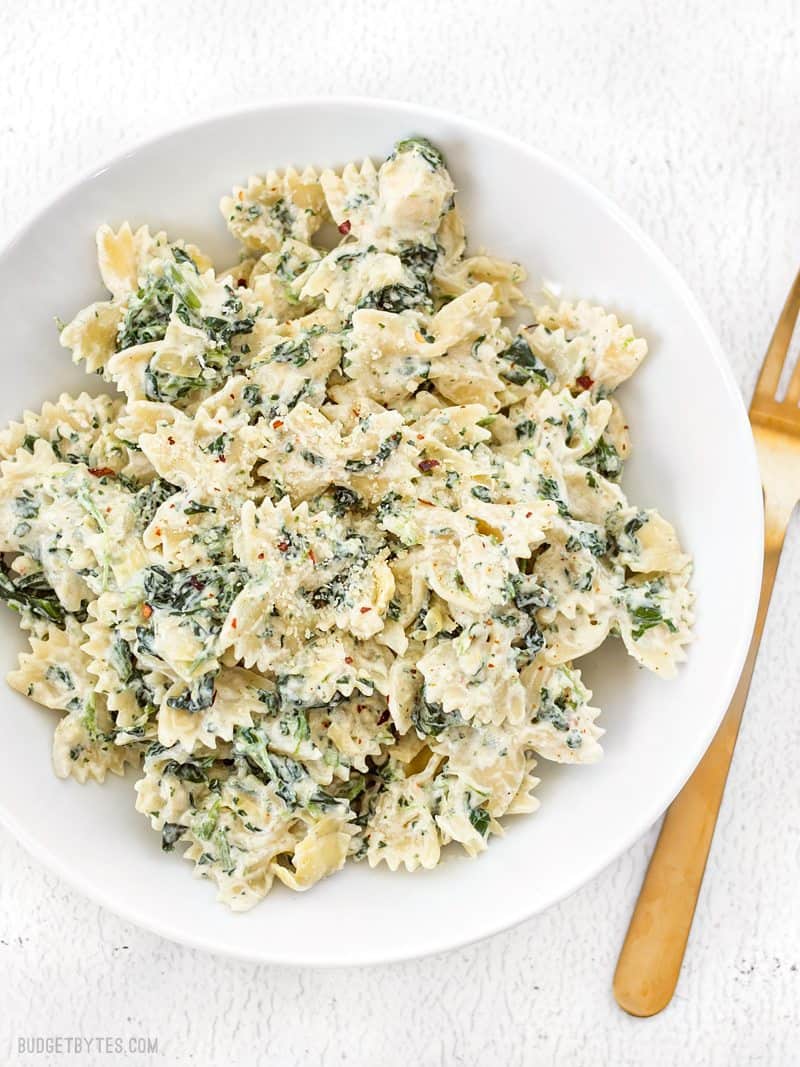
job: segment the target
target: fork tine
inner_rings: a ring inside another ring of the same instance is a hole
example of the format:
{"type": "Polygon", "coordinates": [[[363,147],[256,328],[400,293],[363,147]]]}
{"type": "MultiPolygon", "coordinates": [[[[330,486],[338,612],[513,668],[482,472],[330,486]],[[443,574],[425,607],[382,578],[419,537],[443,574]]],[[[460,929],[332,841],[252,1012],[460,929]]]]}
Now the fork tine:
{"type": "MultiPolygon", "coordinates": [[[[797,405],[800,400],[800,358],[794,368],[787,390],[785,399],[789,403],[797,405]]],[[[800,271],[794,283],[793,292],[795,295],[795,311],[794,316],[796,320],[800,303],[800,271]]],[[[789,338],[791,341],[791,332],[789,338]]]]}
{"type": "MultiPolygon", "coordinates": [[[[764,399],[774,399],[800,307],[800,272],[798,272],[777,323],[763,362],[762,369],[756,384],[755,394],[764,399]]],[[[795,404],[800,397],[800,376],[795,369],[786,398],[795,404]],[[792,400],[792,393],[796,394],[792,400]]]]}
{"type": "Polygon", "coordinates": [[[791,377],[787,390],[785,399],[787,403],[795,405],[800,401],[800,360],[798,360],[791,377]]]}

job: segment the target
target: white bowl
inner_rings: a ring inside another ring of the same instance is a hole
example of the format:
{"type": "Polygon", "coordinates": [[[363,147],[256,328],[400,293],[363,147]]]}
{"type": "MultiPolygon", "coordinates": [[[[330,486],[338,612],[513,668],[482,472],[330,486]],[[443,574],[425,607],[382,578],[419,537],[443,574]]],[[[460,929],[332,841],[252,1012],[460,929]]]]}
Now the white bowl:
{"type": "MultiPolygon", "coordinates": [[[[55,715],[6,690],[0,725],[5,761],[0,783],[0,818],[33,853],[83,892],[130,920],[176,940],[234,956],[297,964],[360,964],[412,957],[461,945],[517,923],[577,889],[623,851],[657,819],[685,781],[710,741],[731,696],[747,649],[756,607],[762,555],[761,493],[751,436],[739,392],[709,324],[676,272],[636,226],[586,183],[530,147],[468,121],[411,105],[351,99],[285,102],[205,121],[140,146],[84,179],[43,210],[0,256],[0,312],[9,374],[0,399],[0,424],[64,390],[99,389],[99,382],[73,367],[58,343],[53,315],[65,317],[104,294],[96,272],[93,233],[101,221],[146,223],[197,243],[222,263],[235,253],[216,205],[220,195],[252,173],[293,164],[339,165],[366,155],[383,158],[395,140],[419,132],[443,147],[458,189],[472,244],[525,263],[533,279],[558,279],[567,295],[601,302],[631,321],[650,343],[651,355],[621,394],[635,447],[624,484],[633,502],[658,508],[675,523],[685,547],[696,558],[697,636],[677,680],[668,683],[637,668],[615,641],[584,662],[584,676],[603,710],[605,759],[593,767],[541,766],[540,812],[506,820],[508,832],[475,861],[451,847],[435,871],[404,874],[353,865],[301,896],[278,888],[256,910],[234,916],[216,901],[211,883],[192,878],[190,864],[161,852],[159,838],[134,809],[133,775],[98,786],[56,780],[49,762],[55,715]]],[[[23,643],[13,614],[2,611],[0,667],[8,671],[23,643]]]]}

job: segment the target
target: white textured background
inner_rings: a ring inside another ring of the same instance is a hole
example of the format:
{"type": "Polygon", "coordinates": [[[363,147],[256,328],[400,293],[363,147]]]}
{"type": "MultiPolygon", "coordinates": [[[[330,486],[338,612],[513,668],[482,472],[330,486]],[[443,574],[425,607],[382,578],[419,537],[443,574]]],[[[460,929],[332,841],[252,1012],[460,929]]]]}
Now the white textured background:
{"type": "MultiPolygon", "coordinates": [[[[398,0],[141,2],[3,0],[0,4],[0,240],[4,241],[51,193],[95,163],[146,136],[220,108],[291,95],[359,93],[430,103],[479,118],[542,147],[598,185],[643,225],[679,268],[708,311],[746,395],[800,257],[800,4],[790,0],[633,2],[594,0],[398,0]]],[[[682,978],[671,1008],[652,1021],[632,1020],[616,1009],[610,986],[615,960],[656,830],[587,887],[557,908],[483,944],[425,961],[362,971],[311,972],[227,962],[176,946],[130,926],[69,890],[0,830],[0,1064],[24,1063],[245,1064],[513,1064],[790,1067],[800,1062],[800,781],[800,617],[790,591],[800,587],[800,536],[795,522],[785,556],[682,978]],[[18,1056],[17,1036],[157,1036],[159,1056],[18,1056]]]]}

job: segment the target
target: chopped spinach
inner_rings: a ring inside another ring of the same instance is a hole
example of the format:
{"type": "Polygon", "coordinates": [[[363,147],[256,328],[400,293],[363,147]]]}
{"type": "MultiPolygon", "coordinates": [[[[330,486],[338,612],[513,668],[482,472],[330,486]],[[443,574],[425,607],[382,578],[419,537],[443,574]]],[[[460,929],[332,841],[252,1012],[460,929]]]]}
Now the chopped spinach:
{"type": "Polygon", "coordinates": [[[569,517],[569,512],[567,506],[561,497],[559,487],[557,482],[554,478],[544,475],[540,475],[538,483],[538,491],[540,496],[544,499],[553,501],[557,504],[558,512],[561,517],[569,517]]]}
{"type": "Polygon", "coordinates": [[[625,523],[623,530],[624,534],[632,538],[648,521],[648,515],[645,511],[640,511],[625,523]]]}
{"type": "Polygon", "coordinates": [[[283,709],[300,709],[308,711],[333,707],[347,699],[338,689],[330,699],[325,700],[312,696],[304,700],[298,697],[296,690],[299,676],[289,675],[280,675],[277,679],[277,689],[279,701],[283,709]]]}
{"type": "Polygon", "coordinates": [[[258,779],[275,787],[275,791],[284,801],[290,809],[296,808],[300,802],[297,793],[297,784],[307,777],[307,773],[301,764],[287,756],[282,756],[269,751],[266,734],[257,727],[237,727],[234,732],[233,747],[234,759],[241,763],[258,779]]]}
{"type": "Polygon", "coordinates": [[[170,316],[173,310],[174,294],[165,276],[149,276],[147,280],[129,300],[128,307],[120,326],[117,338],[117,352],[144,343],[162,340],[165,335],[170,316]]]}
{"type": "Polygon", "coordinates": [[[529,629],[523,637],[523,650],[528,658],[532,659],[545,647],[545,639],[534,617],[529,615],[530,623],[529,629]]]}
{"type": "Polygon", "coordinates": [[[449,712],[444,711],[443,707],[440,703],[428,702],[424,695],[424,686],[419,692],[411,713],[412,722],[419,734],[427,736],[437,736],[447,727],[463,721],[461,716],[457,711],[449,712]]]}
{"type": "Polygon", "coordinates": [[[192,573],[186,571],[170,572],[158,564],[153,564],[144,571],[144,600],[153,607],[167,610],[174,614],[190,614],[201,611],[207,613],[209,617],[220,625],[234,600],[243,587],[247,579],[247,572],[240,565],[228,564],[214,566],[192,573]]]}
{"type": "MultiPolygon", "coordinates": [[[[7,564],[0,559],[0,599],[4,600],[11,609],[20,613],[27,611],[36,616],[55,623],[63,630],[65,623],[66,612],[53,590],[46,581],[41,572],[35,572],[26,576],[13,576],[7,564]]],[[[76,617],[85,619],[85,613],[78,613],[76,617]]]]}
{"type": "Polygon", "coordinates": [[[316,326],[304,332],[299,338],[291,338],[277,345],[273,350],[270,357],[270,362],[281,363],[290,363],[298,367],[304,366],[312,357],[310,342],[313,338],[325,332],[324,326],[316,326]]]}
{"type": "Polygon", "coordinates": [[[591,589],[594,576],[594,572],[592,570],[588,570],[574,582],[574,588],[581,592],[587,592],[591,589]]]}
{"type": "Polygon", "coordinates": [[[224,454],[229,444],[229,438],[227,434],[223,433],[214,438],[206,447],[205,451],[210,454],[220,456],[224,454]]]}
{"type": "Polygon", "coordinates": [[[184,832],[185,828],[178,824],[166,822],[162,829],[162,850],[166,852],[170,852],[174,850],[175,845],[181,838],[184,832]]]}
{"type": "Polygon", "coordinates": [[[203,388],[209,385],[208,380],[201,376],[180,376],[154,368],[151,363],[145,368],[144,375],[145,395],[150,401],[173,403],[177,400],[184,398],[196,389],[203,388]]]}
{"type": "Polygon", "coordinates": [[[386,312],[398,314],[405,310],[429,304],[430,300],[427,286],[423,284],[413,287],[401,284],[390,284],[366,294],[356,307],[360,309],[375,309],[386,312]]]}
{"type": "Polygon", "coordinates": [[[629,613],[636,624],[633,634],[634,640],[638,640],[646,631],[665,621],[662,610],[657,604],[643,604],[629,608],[629,613]]]}
{"type": "Polygon", "coordinates": [[[646,632],[655,627],[663,624],[672,633],[677,632],[677,627],[673,620],[664,615],[664,606],[659,599],[663,594],[664,588],[663,578],[655,578],[638,585],[627,588],[627,608],[632,624],[632,640],[639,640],[646,632]]]}
{"type": "Polygon", "coordinates": [[[629,612],[636,625],[632,632],[633,639],[638,640],[648,630],[660,624],[665,625],[670,632],[677,632],[677,626],[672,620],[664,616],[662,609],[657,605],[639,605],[629,608],[629,612]]]}
{"type": "Polygon", "coordinates": [[[208,782],[207,768],[213,760],[197,762],[192,761],[180,762],[176,760],[170,760],[163,765],[162,776],[173,776],[179,780],[196,784],[204,784],[208,782]]]}
{"type": "Polygon", "coordinates": [[[236,335],[248,334],[252,332],[255,326],[255,318],[251,315],[242,315],[243,307],[242,300],[230,286],[226,286],[227,298],[221,306],[222,316],[205,316],[202,321],[202,327],[217,347],[226,348],[230,346],[233,339],[236,335]]]}
{"type": "Polygon", "coordinates": [[[218,671],[211,671],[198,678],[180,694],[167,699],[168,706],[192,713],[207,709],[213,704],[215,697],[214,682],[218,671]]]}
{"type": "Polygon", "coordinates": [[[151,628],[142,626],[136,627],[136,651],[137,655],[149,655],[159,659],[154,643],[155,635],[151,628]]]}
{"type": "Polygon", "coordinates": [[[37,517],[39,513],[39,506],[31,492],[27,489],[23,489],[18,496],[13,499],[13,507],[16,514],[21,518],[28,519],[37,517]]]}
{"type": "Polygon", "coordinates": [[[519,385],[526,385],[536,378],[541,389],[549,386],[554,380],[554,374],[538,358],[522,335],[518,335],[508,347],[498,353],[498,357],[509,365],[500,370],[500,376],[512,384],[519,385]]]}
{"type": "Polygon", "coordinates": [[[279,198],[270,208],[269,212],[271,220],[278,226],[284,237],[292,237],[293,218],[290,207],[284,198],[279,198]]]}
{"type": "Polygon", "coordinates": [[[326,584],[312,590],[305,590],[304,594],[310,601],[313,607],[318,610],[327,607],[331,607],[336,610],[342,608],[346,601],[350,575],[345,571],[338,574],[326,584]]]}
{"type": "Polygon", "coordinates": [[[374,471],[380,469],[400,444],[402,439],[402,434],[398,431],[384,440],[375,455],[368,459],[348,460],[345,464],[345,470],[350,473],[359,473],[367,471],[374,471]]]}
{"type": "Polygon", "coordinates": [[[52,664],[47,669],[45,673],[45,678],[50,681],[62,686],[68,690],[75,690],[75,684],[71,674],[67,669],[57,664],[52,664]]]}
{"type": "Polygon", "coordinates": [[[438,249],[436,245],[428,245],[421,244],[408,247],[399,251],[398,255],[404,267],[425,285],[429,287],[430,277],[434,268],[438,254],[438,249]]]}
{"type": "Polygon", "coordinates": [[[204,513],[216,513],[217,509],[216,506],[202,504],[194,501],[190,501],[183,510],[184,514],[189,515],[204,513]]]}
{"type": "Polygon", "coordinates": [[[137,491],[133,503],[134,509],[137,514],[137,524],[141,530],[146,528],[152,520],[157,510],[162,503],[180,490],[177,486],[159,477],[155,477],[153,480],[137,491]]]}
{"type": "Polygon", "coordinates": [[[571,709],[563,692],[558,698],[553,698],[547,688],[542,688],[540,695],[540,702],[533,720],[534,723],[549,723],[556,730],[560,732],[567,732],[569,728],[568,716],[571,709]]]}
{"type": "Polygon", "coordinates": [[[399,494],[392,492],[388,492],[379,502],[375,512],[375,516],[376,520],[379,524],[388,517],[397,514],[397,501],[400,500],[399,494]]]}
{"type": "Polygon", "coordinates": [[[425,137],[417,136],[412,136],[396,143],[392,155],[388,158],[392,159],[403,153],[412,152],[420,155],[434,171],[445,166],[445,159],[442,152],[425,137]]]}
{"type": "Polygon", "coordinates": [[[250,406],[256,407],[262,404],[262,393],[258,386],[251,383],[243,387],[242,394],[243,400],[250,406]]]}
{"type": "Polygon", "coordinates": [[[579,460],[580,464],[594,471],[612,481],[618,481],[623,471],[624,462],[614,445],[602,435],[593,450],[585,455],[579,460]]]}
{"type": "Polygon", "coordinates": [[[512,577],[511,584],[511,594],[515,604],[520,610],[528,612],[532,609],[555,607],[555,603],[552,594],[543,586],[539,585],[533,577],[520,575],[512,577]]]}
{"type": "Polygon", "coordinates": [[[120,680],[123,684],[129,683],[134,675],[135,668],[132,653],[129,644],[122,637],[117,637],[113,642],[109,658],[110,664],[119,676],[120,680]]]}
{"type": "Polygon", "coordinates": [[[172,252],[176,262],[189,264],[197,271],[197,265],[194,260],[186,251],[186,250],[175,244],[172,248],[172,252]]]}
{"type": "Polygon", "coordinates": [[[333,486],[332,493],[334,499],[333,512],[336,516],[340,517],[349,511],[358,510],[362,505],[362,501],[358,494],[347,487],[341,486],[333,486]]]}
{"type": "Polygon", "coordinates": [[[234,337],[252,332],[255,325],[255,316],[242,314],[243,305],[240,297],[227,285],[227,297],[217,315],[200,316],[201,302],[186,275],[196,280],[198,276],[196,265],[182,249],[172,247],[175,263],[165,262],[162,275],[149,275],[140,289],[131,297],[117,335],[117,351],[136,345],[163,340],[173,312],[185,325],[203,330],[209,339],[209,348],[199,357],[204,374],[191,376],[174,375],[149,365],[145,371],[145,394],[149,400],[171,402],[182,398],[198,388],[213,385],[228,376],[240,358],[229,350],[234,337]],[[175,264],[180,262],[183,272],[175,264]]]}
{"type": "Polygon", "coordinates": [[[572,552],[585,548],[596,557],[602,557],[609,549],[609,542],[607,537],[600,526],[588,523],[576,524],[576,532],[567,539],[565,546],[567,550],[572,552]]]}
{"type": "Polygon", "coordinates": [[[473,807],[469,805],[468,814],[469,820],[474,829],[483,837],[487,835],[491,818],[490,814],[486,808],[482,806],[473,807]]]}

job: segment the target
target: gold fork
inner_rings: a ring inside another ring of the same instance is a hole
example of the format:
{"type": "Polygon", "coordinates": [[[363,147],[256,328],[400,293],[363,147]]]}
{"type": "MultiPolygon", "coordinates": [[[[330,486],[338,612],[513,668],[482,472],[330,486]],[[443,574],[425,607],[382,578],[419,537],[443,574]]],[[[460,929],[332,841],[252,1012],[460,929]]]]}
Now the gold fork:
{"type": "Polygon", "coordinates": [[[783,402],[775,398],[800,306],[800,276],[799,272],[783,308],[765,357],[749,411],[760,466],[765,508],[765,555],[761,591],[753,637],[737,689],[714,740],[686,785],[668,810],[623,945],[614,978],[613,992],[621,1008],[635,1016],[650,1016],[662,1011],[671,999],[677,983],[757,655],[787,528],[800,492],[800,360],[793,371],[783,402]]]}

